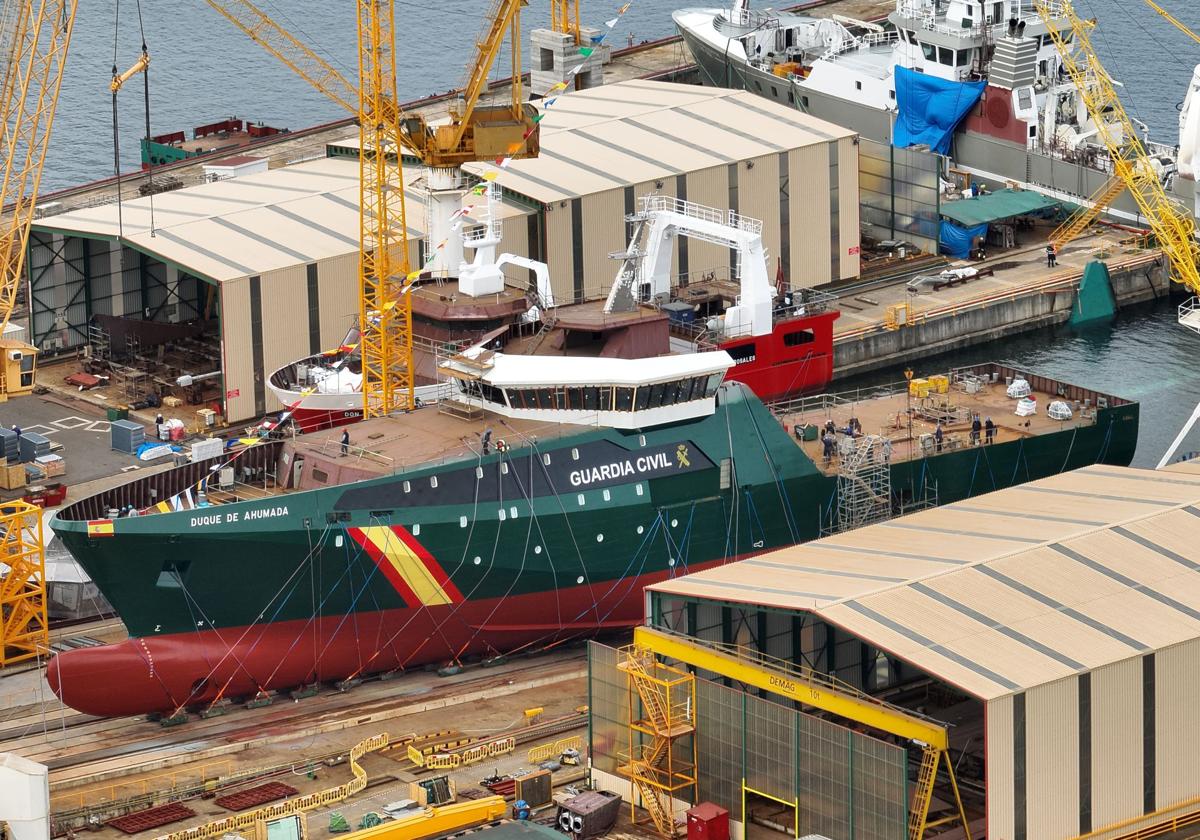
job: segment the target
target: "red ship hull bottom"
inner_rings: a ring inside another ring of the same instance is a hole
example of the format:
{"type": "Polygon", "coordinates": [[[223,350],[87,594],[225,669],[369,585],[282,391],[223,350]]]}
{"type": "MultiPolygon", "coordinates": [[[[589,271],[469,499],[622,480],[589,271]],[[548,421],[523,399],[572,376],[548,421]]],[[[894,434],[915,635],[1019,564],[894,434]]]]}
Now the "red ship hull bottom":
{"type": "MultiPolygon", "coordinates": [[[[643,618],[642,588],[669,576],[664,571],[631,579],[445,606],[373,612],[164,636],[132,638],[116,644],[60,652],[47,665],[47,682],[63,703],[85,714],[108,717],[173,712],[183,708],[202,708],[221,698],[250,698],[262,691],[284,690],[317,682],[330,682],[474,656],[516,652],[571,638],[586,638],[602,631],[633,626],[643,618]]],[[[691,572],[715,564],[691,566],[691,572]]]]}

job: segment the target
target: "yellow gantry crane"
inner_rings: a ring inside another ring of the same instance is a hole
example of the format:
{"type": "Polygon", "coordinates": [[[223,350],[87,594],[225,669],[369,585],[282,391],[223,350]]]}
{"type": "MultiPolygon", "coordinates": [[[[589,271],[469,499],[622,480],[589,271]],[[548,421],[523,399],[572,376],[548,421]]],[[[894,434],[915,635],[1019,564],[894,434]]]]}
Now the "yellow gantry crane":
{"type": "MultiPolygon", "coordinates": [[[[10,320],[23,278],[31,225],[75,17],[77,0],[12,0],[4,5],[5,13],[0,21],[0,45],[7,58],[0,95],[0,110],[2,114],[3,180],[0,184],[0,211],[3,215],[3,232],[0,241],[0,334],[10,320]]],[[[0,401],[32,390],[35,380],[36,348],[23,342],[0,340],[0,401]]]]}
{"type": "MultiPolygon", "coordinates": [[[[1136,129],[1117,95],[1114,84],[1102,65],[1090,40],[1090,26],[1079,17],[1069,0],[1063,0],[1052,7],[1046,0],[1034,0],[1037,11],[1044,22],[1061,58],[1063,68],[1071,79],[1094,121],[1098,136],[1108,152],[1114,168],[1114,178],[1093,197],[1096,208],[1078,213],[1053,235],[1063,242],[1068,234],[1077,235],[1120,191],[1117,185],[1131,193],[1157,242],[1167,259],[1172,279],[1183,284],[1194,295],[1200,295],[1200,246],[1195,239],[1195,222],[1185,208],[1170,198],[1152,165],[1136,129]],[[1055,8],[1060,10],[1068,28],[1062,31],[1056,19],[1055,8]]],[[[1200,324],[1189,325],[1181,314],[1180,322],[1200,332],[1200,324]]]]}
{"type": "Polygon", "coordinates": [[[579,0],[551,0],[551,13],[552,29],[557,32],[572,35],[577,46],[581,43],[579,6],[579,0]]]}
{"type": "MultiPolygon", "coordinates": [[[[922,758],[908,810],[907,840],[922,840],[928,829],[959,822],[966,840],[972,838],[949,751],[949,735],[945,725],[894,706],[811,671],[800,672],[789,664],[742,647],[705,642],[641,625],[618,667],[627,674],[630,696],[640,699],[641,717],[630,700],[630,764],[622,769],[642,795],[642,801],[665,839],[674,835],[670,803],[692,786],[697,775],[692,756],[671,747],[681,737],[695,738],[695,689],[690,672],[658,662],[659,658],[714,673],[749,687],[762,690],[907,741],[921,750],[922,758]],[[949,816],[930,821],[929,812],[939,771],[943,763],[955,807],[949,816]],[[638,734],[649,735],[649,745],[638,752],[638,734]]],[[[798,810],[800,801],[786,803],[798,810]]]]}
{"type": "Polygon", "coordinates": [[[357,116],[360,128],[361,215],[360,220],[360,324],[365,418],[376,417],[412,407],[414,400],[410,266],[407,251],[401,153],[411,153],[435,173],[454,173],[446,182],[457,182],[457,168],[469,162],[537,156],[539,148],[538,111],[524,101],[521,61],[520,11],[529,0],[494,0],[459,97],[451,106],[448,123],[433,125],[420,113],[402,113],[396,94],[394,13],[391,0],[358,0],[359,86],[354,84],[248,0],[207,0],[208,4],[333,101],[357,116]],[[508,103],[483,106],[479,101],[506,36],[511,36],[512,83],[508,103]]]}

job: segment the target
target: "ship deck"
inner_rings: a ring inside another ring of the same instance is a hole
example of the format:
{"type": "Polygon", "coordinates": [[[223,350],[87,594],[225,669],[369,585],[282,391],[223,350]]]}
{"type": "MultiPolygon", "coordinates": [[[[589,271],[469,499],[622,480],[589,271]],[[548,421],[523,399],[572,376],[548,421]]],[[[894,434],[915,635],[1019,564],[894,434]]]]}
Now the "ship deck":
{"type": "Polygon", "coordinates": [[[921,398],[909,395],[905,383],[836,394],[825,394],[774,404],[772,409],[807,456],[827,475],[836,475],[840,467],[838,454],[826,461],[821,438],[826,421],[834,421],[839,444],[852,417],[858,420],[863,435],[879,435],[892,443],[891,461],[900,462],[922,457],[921,436],[933,434],[939,419],[943,425],[943,452],[972,447],[970,436],[972,418],[977,414],[983,423],[990,417],[996,425],[993,445],[1094,424],[1096,408],[1126,403],[1119,398],[996,365],[983,365],[949,372],[950,389],[921,398]],[[1030,383],[1038,412],[1025,418],[1014,414],[1018,400],[1007,396],[1007,377],[1021,375],[1030,383]],[[1046,412],[1053,400],[1065,400],[1074,412],[1070,420],[1054,420],[1046,412]],[[973,373],[988,380],[977,392],[968,393],[962,373],[973,373]],[[819,427],[816,440],[802,440],[793,430],[807,424],[819,427]]]}

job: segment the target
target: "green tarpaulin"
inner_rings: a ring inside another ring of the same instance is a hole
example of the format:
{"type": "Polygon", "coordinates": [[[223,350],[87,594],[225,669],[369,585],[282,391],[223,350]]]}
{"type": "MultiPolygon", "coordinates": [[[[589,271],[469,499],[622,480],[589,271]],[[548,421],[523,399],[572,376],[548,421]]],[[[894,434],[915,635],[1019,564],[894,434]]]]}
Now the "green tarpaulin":
{"type": "Polygon", "coordinates": [[[1063,203],[1033,191],[1027,190],[1016,191],[1007,189],[970,198],[942,202],[939,208],[940,215],[965,227],[972,227],[1026,214],[1049,210],[1058,207],[1063,203]]]}

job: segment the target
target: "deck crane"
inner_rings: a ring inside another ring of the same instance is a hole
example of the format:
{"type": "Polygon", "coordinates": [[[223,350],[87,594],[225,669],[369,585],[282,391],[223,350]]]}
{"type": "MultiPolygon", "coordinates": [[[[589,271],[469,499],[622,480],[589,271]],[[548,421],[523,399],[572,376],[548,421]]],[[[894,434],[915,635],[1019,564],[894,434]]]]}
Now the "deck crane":
{"type": "Polygon", "coordinates": [[[3,178],[0,188],[0,212],[4,213],[0,251],[0,399],[1,403],[11,396],[31,391],[35,382],[36,348],[26,343],[2,339],[2,333],[11,318],[24,273],[31,227],[77,7],[76,0],[19,0],[5,4],[5,13],[0,21],[0,40],[7,57],[0,98],[2,112],[3,178]]]}
{"type": "MultiPolygon", "coordinates": [[[[1090,113],[1094,116],[1097,136],[1106,147],[1120,185],[1131,193],[1157,242],[1167,259],[1172,279],[1183,284],[1194,295],[1200,295],[1200,246],[1195,237],[1195,221],[1179,203],[1169,198],[1133,123],[1118,97],[1113,82],[1103,67],[1091,42],[1089,25],[1081,20],[1069,0],[1062,0],[1053,7],[1045,0],[1035,0],[1036,10],[1044,22],[1060,56],[1063,69],[1071,79],[1090,113]],[[1069,33],[1058,28],[1056,9],[1068,25],[1069,33]]],[[[1179,323],[1200,333],[1200,297],[1194,297],[1180,307],[1179,323]]],[[[1116,187],[1111,181],[1094,197],[1100,206],[1115,197],[1116,187]]]]}
{"type": "Polygon", "coordinates": [[[457,268],[453,218],[459,202],[460,166],[467,162],[537,156],[539,148],[537,110],[524,102],[520,42],[520,10],[529,0],[493,0],[460,96],[451,106],[447,123],[430,124],[422,113],[403,113],[396,95],[393,14],[390,0],[358,0],[360,84],[355,85],[248,0],[207,0],[208,4],[326,96],[356,116],[360,127],[360,165],[361,183],[360,322],[363,369],[364,418],[381,416],[413,405],[411,306],[401,154],[408,152],[428,168],[433,210],[428,225],[431,247],[447,242],[441,269],[457,268]],[[490,71],[507,34],[511,36],[512,81],[508,103],[480,105],[490,71]]]}

